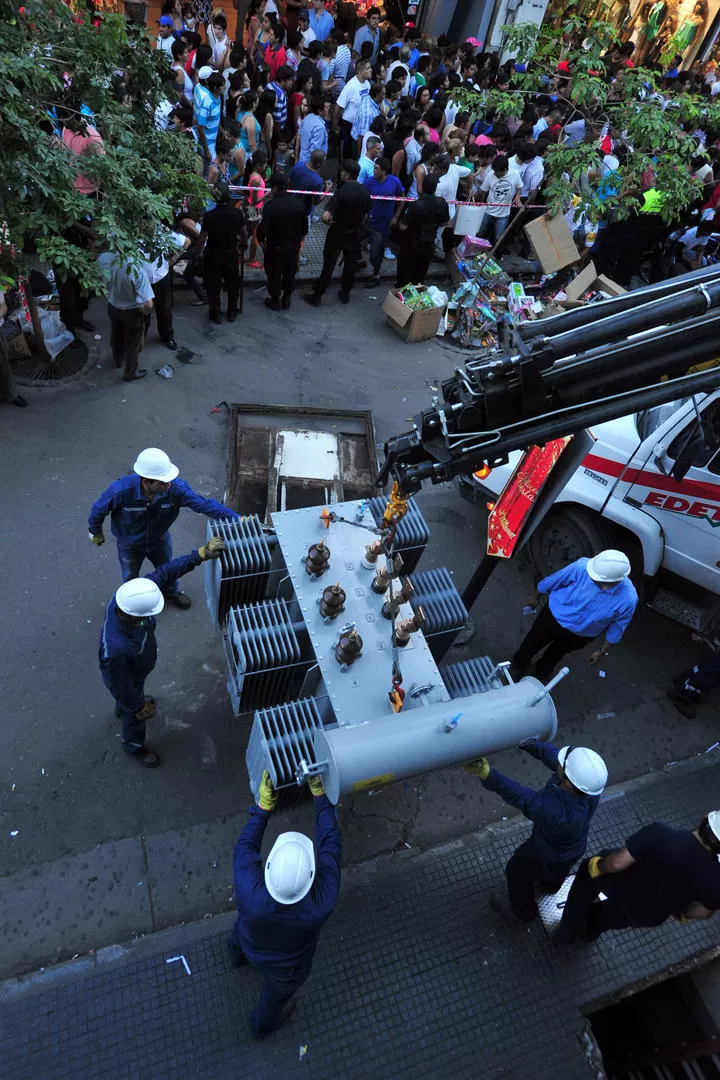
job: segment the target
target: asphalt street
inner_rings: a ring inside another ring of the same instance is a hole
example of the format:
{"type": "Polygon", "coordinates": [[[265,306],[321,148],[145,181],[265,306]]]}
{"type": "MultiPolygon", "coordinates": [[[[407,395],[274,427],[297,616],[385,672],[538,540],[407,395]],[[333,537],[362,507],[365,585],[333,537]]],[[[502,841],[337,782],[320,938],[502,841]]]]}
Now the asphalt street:
{"type": "MultiPolygon", "coordinates": [[[[179,364],[151,333],[143,361],[150,371],[146,380],[131,385],[121,382],[110,360],[104,304],[95,300],[89,312],[102,338],[87,337],[95,355],[89,374],[60,388],[29,388],[29,409],[0,409],[2,544],[5,560],[2,593],[2,749],[0,755],[0,865],[4,875],[30,872],[61,857],[88,852],[107,841],[161,834],[224,821],[248,806],[244,755],[248,727],[233,720],[227,697],[220,644],[205,607],[201,572],[183,579],[194,605],[190,612],[165,611],[158,622],[159,662],[148,688],[158,699],[158,715],[149,733],[165,762],[158,771],[143,770],[122,755],[111,700],[97,673],[97,640],[105,605],[121,579],[113,542],[97,549],[88,543],[86,521],[90,504],[111,480],[129,471],[138,450],[153,444],[167,450],[193,489],[222,499],[227,458],[226,402],[303,404],[372,409],[379,442],[405,428],[463,356],[435,341],[407,345],[386,326],[380,309],[384,291],[359,289],[348,307],[340,306],[332,289],[317,312],[297,299],[289,313],[271,313],[262,305],[264,290],[246,291],[245,312],[233,326],[210,327],[204,309],[189,308],[186,292],[177,296],[176,339],[195,354],[191,365],[179,364]],[[175,377],[163,380],[153,370],[170,359],[175,377]]],[[[694,724],[681,719],[663,696],[668,677],[702,651],[685,629],[643,610],[600,671],[575,654],[571,674],[554,694],[560,717],[559,740],[591,744],[608,758],[611,782],[617,783],[703,752],[718,739],[711,708],[694,724]]],[[[509,815],[511,811],[460,770],[448,770],[369,796],[344,801],[345,861],[353,862],[407,845],[426,847],[509,815]]],[[[420,567],[448,565],[462,588],[484,544],[484,518],[449,486],[424,492],[417,499],[432,529],[431,545],[420,567]]],[[[533,582],[523,561],[501,566],[475,607],[479,631],[470,646],[455,650],[455,659],[484,653],[506,660],[527,626],[521,610],[533,582]]],[[[173,530],[174,551],[181,553],[204,541],[205,521],[185,510],[173,530]]],[[[498,757],[497,765],[531,782],[540,781],[544,771],[512,751],[498,757]]]]}

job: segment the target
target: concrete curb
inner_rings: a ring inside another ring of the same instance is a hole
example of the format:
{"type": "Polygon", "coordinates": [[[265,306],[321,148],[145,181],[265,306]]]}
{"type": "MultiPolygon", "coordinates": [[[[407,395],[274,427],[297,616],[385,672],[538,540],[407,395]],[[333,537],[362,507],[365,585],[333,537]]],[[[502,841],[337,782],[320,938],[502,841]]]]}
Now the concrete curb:
{"type": "MultiPolygon", "coordinates": [[[[133,960],[159,948],[146,943],[166,934],[169,949],[180,926],[186,943],[189,923],[199,937],[210,921],[215,931],[231,926],[233,903],[230,854],[247,815],[243,812],[229,818],[158,836],[128,838],[99,845],[93,851],[64,859],[3,879],[0,891],[0,921],[6,928],[3,954],[2,993],[19,992],[39,966],[43,979],[50,973],[89,971],[104,963],[133,960]]],[[[476,850],[528,830],[528,822],[516,815],[449,841],[423,849],[416,847],[382,854],[344,869],[343,889],[352,888],[355,881],[381,877],[385,869],[401,862],[430,859],[465,848],[476,850]]],[[[610,788],[603,794],[603,803],[630,795],[639,790],[720,764],[720,747],[610,788]]]]}

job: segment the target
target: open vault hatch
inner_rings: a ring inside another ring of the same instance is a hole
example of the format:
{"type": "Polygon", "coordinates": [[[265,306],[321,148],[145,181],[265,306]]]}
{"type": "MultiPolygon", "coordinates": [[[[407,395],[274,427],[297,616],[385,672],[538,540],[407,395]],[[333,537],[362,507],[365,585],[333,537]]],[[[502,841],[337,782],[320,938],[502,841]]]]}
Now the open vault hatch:
{"type": "Polygon", "coordinates": [[[230,415],[230,435],[231,449],[227,483],[227,502],[241,514],[256,514],[268,525],[273,512],[371,497],[377,493],[374,482],[377,471],[376,444],[372,413],[362,410],[335,410],[323,408],[232,404],[230,415]]]}

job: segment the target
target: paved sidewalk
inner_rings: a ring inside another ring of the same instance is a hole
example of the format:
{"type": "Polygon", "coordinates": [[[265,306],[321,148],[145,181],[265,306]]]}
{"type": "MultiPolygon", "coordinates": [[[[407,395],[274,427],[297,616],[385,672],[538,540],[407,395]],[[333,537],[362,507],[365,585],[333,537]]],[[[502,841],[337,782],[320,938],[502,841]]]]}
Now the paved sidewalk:
{"type": "MultiPolygon", "coordinates": [[[[311,980],[297,997],[297,1008],[285,1028],[263,1043],[250,1041],[246,1021],[260,982],[254,971],[231,969],[224,944],[233,916],[225,915],[155,935],[0,986],[0,1061],[7,1080],[36,1080],[206,1077],[271,1080],[307,1074],[329,1080],[405,1077],[433,1080],[481,1077],[485,1080],[577,1080],[595,1075],[586,1057],[585,1014],[597,1003],[657,977],[671,966],[692,965],[718,953],[716,924],[711,922],[608,935],[597,945],[555,951],[539,923],[527,929],[505,923],[488,909],[489,892],[502,888],[502,865],[529,827],[510,822],[424,853],[407,852],[375,859],[345,873],[340,905],[322,935],[311,980]]],[[[617,846],[642,824],[656,819],[688,828],[719,802],[720,756],[717,752],[609,793],[596,816],[590,847],[617,846]]]]}

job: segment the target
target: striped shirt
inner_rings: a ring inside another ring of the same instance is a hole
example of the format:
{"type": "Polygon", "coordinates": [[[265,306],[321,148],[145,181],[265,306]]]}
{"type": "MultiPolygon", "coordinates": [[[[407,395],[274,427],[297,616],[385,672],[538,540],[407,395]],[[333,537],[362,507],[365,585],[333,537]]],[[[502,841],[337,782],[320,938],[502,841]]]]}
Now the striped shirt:
{"type": "Polygon", "coordinates": [[[273,91],[276,95],[276,103],[273,114],[275,122],[283,128],[286,124],[288,112],[288,97],[284,90],[275,82],[268,82],[266,89],[273,91]]]}

